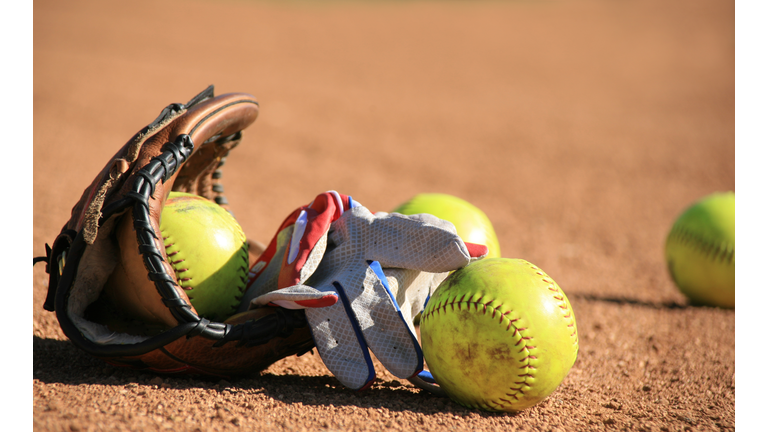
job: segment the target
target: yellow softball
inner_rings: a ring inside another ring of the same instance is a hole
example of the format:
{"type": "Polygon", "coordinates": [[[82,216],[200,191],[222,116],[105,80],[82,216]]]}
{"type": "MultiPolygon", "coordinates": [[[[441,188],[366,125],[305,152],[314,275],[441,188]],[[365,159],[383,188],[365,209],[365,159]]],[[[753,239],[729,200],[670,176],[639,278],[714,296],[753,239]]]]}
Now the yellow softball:
{"type": "Polygon", "coordinates": [[[231,214],[217,204],[202,197],[185,193],[171,192],[161,213],[160,228],[168,260],[175,272],[179,284],[184,290],[199,315],[215,321],[222,321],[234,314],[243,294],[247,280],[249,261],[247,240],[243,230],[231,214]]]}
{"type": "Polygon", "coordinates": [[[578,355],[578,337],[574,313],[566,296],[553,279],[531,263],[520,259],[492,258],[478,261],[454,272],[438,287],[428,302],[421,319],[421,335],[425,360],[435,380],[454,401],[466,407],[492,411],[519,411],[534,405],[550,395],[560,384],[569,372],[578,355]]]}
{"type": "Polygon", "coordinates": [[[708,195],[692,205],[681,214],[672,227],[665,244],[665,255],[670,275],[680,290],[695,304],[731,308],[735,307],[735,193],[727,192],[708,195]]]}
{"type": "Polygon", "coordinates": [[[487,259],[501,257],[499,242],[492,224],[484,212],[469,202],[451,195],[438,193],[422,193],[413,197],[396,208],[393,212],[409,215],[426,213],[448,221],[453,224],[463,241],[485,245],[488,249],[487,259]]]}

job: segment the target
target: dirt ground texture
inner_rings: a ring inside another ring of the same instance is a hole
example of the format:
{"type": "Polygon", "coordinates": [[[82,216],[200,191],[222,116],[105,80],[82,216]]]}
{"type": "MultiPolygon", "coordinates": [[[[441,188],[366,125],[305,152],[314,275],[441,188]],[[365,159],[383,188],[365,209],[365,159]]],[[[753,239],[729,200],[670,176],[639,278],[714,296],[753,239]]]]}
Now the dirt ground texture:
{"type": "Polygon", "coordinates": [[[40,431],[135,431],[472,430],[618,430],[663,431],[733,430],[735,426],[735,311],[689,305],[667,275],[662,246],[673,221],[688,204],[709,193],[735,189],[734,100],[734,4],[711,0],[620,2],[609,1],[283,2],[232,0],[100,2],[39,0],[34,2],[34,255],[43,256],[85,188],[116,150],[171,102],[184,102],[212,83],[217,93],[244,92],[257,96],[262,110],[223,169],[226,194],[247,236],[267,243],[287,214],[327,189],[347,193],[373,211],[388,211],[419,192],[442,192],[462,197],[484,210],[494,225],[505,257],[527,259],[555,278],[573,304],[580,336],[580,356],[562,385],[542,403],[514,415],[474,411],[419,390],[381,369],[372,389],[358,393],[346,389],[328,372],[317,354],[283,359],[265,371],[227,380],[155,375],[112,367],[77,350],[63,334],[53,314],[42,309],[48,283],[43,264],[33,267],[33,428],[40,431]]]}

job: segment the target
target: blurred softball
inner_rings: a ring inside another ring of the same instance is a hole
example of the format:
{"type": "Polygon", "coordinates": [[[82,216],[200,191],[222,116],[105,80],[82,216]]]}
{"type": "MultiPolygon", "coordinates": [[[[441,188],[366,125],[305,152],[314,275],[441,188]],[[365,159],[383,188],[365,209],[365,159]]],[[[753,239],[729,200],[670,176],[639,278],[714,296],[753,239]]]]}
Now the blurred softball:
{"type": "Polygon", "coordinates": [[[674,224],[666,240],[665,255],[671,277],[682,293],[688,297],[693,304],[735,308],[735,194],[731,192],[710,194],[692,205],[681,214],[674,224]]]}
{"type": "Polygon", "coordinates": [[[576,359],[578,351],[578,338],[575,317],[568,300],[557,284],[539,268],[522,259],[493,258],[480,260],[454,272],[439,286],[428,302],[421,319],[421,335],[425,360],[435,380],[452,399],[463,406],[491,411],[519,411],[534,405],[552,393],[568,374],[576,359]]]}
{"type": "Polygon", "coordinates": [[[191,303],[199,315],[215,321],[222,321],[234,314],[246,285],[249,262],[247,241],[244,232],[233,216],[219,205],[202,197],[185,193],[171,192],[162,212],[160,222],[160,228],[169,262],[174,270],[180,285],[185,291],[191,303]]]}
{"type": "Polygon", "coordinates": [[[393,212],[409,215],[423,213],[427,213],[450,222],[455,226],[458,235],[466,242],[486,245],[488,249],[487,258],[501,257],[499,243],[492,225],[490,221],[483,211],[465,200],[448,194],[430,193],[419,194],[397,207],[393,212]]]}

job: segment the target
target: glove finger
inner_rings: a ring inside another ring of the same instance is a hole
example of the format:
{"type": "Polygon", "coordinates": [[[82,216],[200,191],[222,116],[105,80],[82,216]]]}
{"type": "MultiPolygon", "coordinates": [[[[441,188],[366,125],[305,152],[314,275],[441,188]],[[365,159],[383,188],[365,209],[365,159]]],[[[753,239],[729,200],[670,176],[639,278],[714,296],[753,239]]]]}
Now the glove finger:
{"type": "Polygon", "coordinates": [[[425,214],[406,216],[396,213],[391,213],[381,217],[374,217],[365,207],[359,206],[346,211],[338,221],[334,223],[335,229],[331,239],[337,244],[348,242],[353,249],[362,251],[365,260],[378,261],[385,268],[405,268],[437,273],[449,271],[465,266],[470,262],[471,256],[466,246],[450,223],[425,214]]]}
{"type": "MultiPolygon", "coordinates": [[[[419,221],[428,224],[443,228],[457,234],[457,232],[454,225],[449,221],[438,218],[435,216],[430,214],[422,213],[423,214],[401,215],[407,218],[419,221]]],[[[488,253],[488,249],[486,245],[464,242],[473,261],[485,257],[488,253]]],[[[385,216],[389,213],[381,212],[377,212],[374,216],[381,217],[385,216]]]]}
{"type": "Polygon", "coordinates": [[[423,369],[423,356],[412,323],[404,317],[393,293],[391,292],[387,278],[378,262],[373,261],[369,263],[361,293],[350,300],[350,306],[359,323],[368,346],[385,368],[398,378],[409,378],[423,369]]]}
{"type": "MultiPolygon", "coordinates": [[[[395,212],[391,214],[397,214],[405,218],[417,221],[444,229],[449,231],[457,235],[457,231],[455,227],[451,222],[437,217],[431,214],[425,213],[409,215],[404,215],[395,212]]],[[[381,214],[381,212],[377,212],[378,217],[388,216],[385,214],[381,214]]]]}
{"type": "Polygon", "coordinates": [[[375,371],[369,351],[361,330],[356,320],[348,315],[349,311],[349,303],[339,284],[336,287],[342,301],[330,307],[305,309],[305,314],[318,352],[326,366],[337,378],[342,384],[351,389],[361,390],[369,387],[375,378],[375,371]]]}
{"type": "Polygon", "coordinates": [[[320,291],[312,287],[305,285],[297,285],[290,287],[276,290],[260,296],[252,300],[250,304],[252,309],[260,306],[269,305],[279,306],[288,309],[324,308],[334,305],[338,300],[338,293],[331,291],[320,291]]]}
{"type": "Polygon", "coordinates": [[[415,316],[423,310],[431,294],[442,281],[448,276],[449,272],[439,273],[431,273],[408,269],[385,268],[383,271],[386,276],[389,286],[390,291],[393,295],[396,302],[399,305],[402,316],[407,323],[412,323],[415,316]]]}

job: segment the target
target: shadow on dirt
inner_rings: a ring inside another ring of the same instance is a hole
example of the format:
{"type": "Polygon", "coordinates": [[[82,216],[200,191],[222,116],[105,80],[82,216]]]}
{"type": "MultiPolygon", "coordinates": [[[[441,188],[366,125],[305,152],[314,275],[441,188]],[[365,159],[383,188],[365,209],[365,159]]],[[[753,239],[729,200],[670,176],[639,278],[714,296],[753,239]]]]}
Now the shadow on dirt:
{"type": "Polygon", "coordinates": [[[478,415],[485,417],[515,414],[493,414],[467,409],[446,398],[439,397],[425,391],[417,390],[409,384],[397,380],[387,381],[377,378],[369,390],[356,392],[346,388],[331,375],[314,376],[262,374],[256,373],[225,379],[196,375],[163,375],[131,369],[114,367],[81,351],[68,340],[45,339],[33,335],[33,378],[47,384],[57,383],[75,386],[83,384],[113,386],[130,388],[146,386],[152,389],[160,388],[184,390],[189,389],[211,390],[223,395],[227,393],[233,395],[246,390],[250,394],[258,393],[287,404],[301,403],[309,406],[379,408],[391,411],[406,411],[425,414],[448,413],[460,416],[478,415]]]}
{"type": "Polygon", "coordinates": [[[376,409],[380,408],[391,411],[405,411],[424,414],[448,413],[460,416],[478,415],[482,417],[505,416],[514,416],[515,414],[496,414],[467,409],[446,398],[436,396],[428,392],[416,389],[409,384],[396,380],[387,381],[377,378],[370,389],[356,392],[346,388],[330,375],[317,376],[279,375],[265,374],[252,381],[269,397],[290,404],[300,403],[310,406],[324,406],[332,408],[349,407],[376,409]]]}
{"type": "Polygon", "coordinates": [[[99,360],[91,357],[75,347],[69,340],[43,339],[37,336],[33,336],[33,378],[48,383],[80,384],[85,383],[93,383],[98,375],[97,371],[103,368],[105,364],[99,360]]]}
{"type": "Polygon", "coordinates": [[[567,296],[571,300],[582,300],[596,302],[604,302],[622,305],[629,305],[655,309],[686,309],[693,306],[672,301],[662,302],[649,302],[623,297],[602,296],[591,294],[584,294],[574,293],[567,296]]]}

